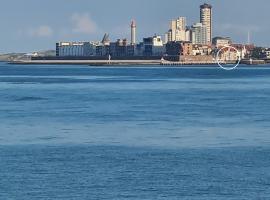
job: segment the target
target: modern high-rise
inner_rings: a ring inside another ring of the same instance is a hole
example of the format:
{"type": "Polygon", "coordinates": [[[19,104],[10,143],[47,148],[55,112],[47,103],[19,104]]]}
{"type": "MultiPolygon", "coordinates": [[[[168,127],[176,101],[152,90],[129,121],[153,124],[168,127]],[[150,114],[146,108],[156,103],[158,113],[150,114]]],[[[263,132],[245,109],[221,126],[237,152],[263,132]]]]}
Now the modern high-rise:
{"type": "Polygon", "coordinates": [[[191,42],[192,38],[192,31],[190,27],[188,27],[185,32],[185,36],[186,34],[185,38],[187,42],[191,42]]]}
{"type": "Polygon", "coordinates": [[[172,39],[173,35],[172,37],[172,30],[170,29],[165,35],[165,37],[167,41],[165,41],[165,43],[174,41],[172,39]]]}
{"type": "Polygon", "coordinates": [[[131,45],[135,45],[136,43],[136,24],[135,20],[132,20],[131,25],[131,45]]]}
{"type": "Polygon", "coordinates": [[[212,6],[210,4],[206,4],[206,3],[200,6],[200,21],[202,24],[202,25],[206,27],[207,31],[207,43],[210,44],[212,43],[212,6]]]}
{"type": "Polygon", "coordinates": [[[195,24],[191,27],[192,35],[192,43],[195,44],[205,45],[208,44],[207,37],[207,30],[206,26],[205,26],[201,23],[197,23],[195,24]]]}
{"type": "Polygon", "coordinates": [[[167,40],[170,41],[185,41],[185,37],[186,23],[186,18],[184,17],[180,17],[176,19],[171,21],[170,26],[169,35],[171,35],[171,37],[167,40]]]}
{"type": "Polygon", "coordinates": [[[175,41],[176,39],[176,31],[177,29],[176,24],[176,20],[172,20],[170,24],[171,38],[170,39],[171,41],[175,41]]]}
{"type": "Polygon", "coordinates": [[[166,45],[169,41],[169,33],[167,33],[169,32],[165,33],[164,42],[166,45]]]}
{"type": "Polygon", "coordinates": [[[175,41],[186,41],[186,31],[184,30],[177,29],[175,35],[175,41]]]}
{"type": "Polygon", "coordinates": [[[178,17],[180,18],[176,19],[176,28],[179,30],[185,30],[186,28],[186,17],[178,17]]]}

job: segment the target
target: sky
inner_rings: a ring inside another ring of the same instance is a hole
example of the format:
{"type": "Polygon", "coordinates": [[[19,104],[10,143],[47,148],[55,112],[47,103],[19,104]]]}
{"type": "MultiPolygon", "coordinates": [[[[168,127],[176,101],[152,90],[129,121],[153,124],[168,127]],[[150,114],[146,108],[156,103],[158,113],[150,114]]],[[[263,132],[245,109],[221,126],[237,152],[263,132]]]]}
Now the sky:
{"type": "Polygon", "coordinates": [[[246,43],[248,39],[248,32],[250,32],[251,42],[261,46],[270,46],[270,0],[165,0],[70,0],[0,0],[0,24],[1,28],[0,35],[0,53],[23,52],[30,52],[54,49],[56,41],[100,41],[105,33],[109,33],[111,41],[120,38],[130,38],[130,23],[133,18],[137,23],[137,40],[157,34],[163,36],[165,32],[169,29],[169,21],[180,16],[185,16],[189,26],[199,21],[199,5],[203,3],[210,3],[213,7],[213,32],[214,36],[227,36],[232,38],[235,43],[246,43]]]}

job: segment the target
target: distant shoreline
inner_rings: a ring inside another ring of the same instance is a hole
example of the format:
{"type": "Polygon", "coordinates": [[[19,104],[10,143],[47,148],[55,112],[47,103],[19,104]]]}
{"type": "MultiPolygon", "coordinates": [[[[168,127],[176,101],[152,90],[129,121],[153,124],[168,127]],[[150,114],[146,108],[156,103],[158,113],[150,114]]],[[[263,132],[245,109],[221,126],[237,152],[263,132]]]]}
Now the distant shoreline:
{"type": "Polygon", "coordinates": [[[111,60],[113,61],[105,60],[20,60],[18,61],[12,61],[7,63],[12,64],[31,65],[35,64],[46,65],[81,65],[106,66],[125,65],[160,65],[162,61],[158,60],[111,60]]]}
{"type": "MultiPolygon", "coordinates": [[[[42,65],[79,65],[100,66],[112,66],[110,67],[117,66],[136,66],[140,65],[157,66],[157,65],[164,66],[190,66],[194,65],[203,66],[211,66],[216,65],[218,64],[214,61],[200,61],[178,62],[180,61],[174,62],[169,61],[153,60],[110,60],[112,61],[106,60],[18,60],[14,61],[7,62],[9,63],[7,64],[27,65],[37,65],[35,64],[42,65]]],[[[248,63],[248,61],[242,61],[241,64],[252,65],[264,65],[268,63],[264,63],[260,60],[257,61],[253,61],[253,63],[248,63]]],[[[229,64],[233,64],[235,63],[231,63],[229,64]]]]}

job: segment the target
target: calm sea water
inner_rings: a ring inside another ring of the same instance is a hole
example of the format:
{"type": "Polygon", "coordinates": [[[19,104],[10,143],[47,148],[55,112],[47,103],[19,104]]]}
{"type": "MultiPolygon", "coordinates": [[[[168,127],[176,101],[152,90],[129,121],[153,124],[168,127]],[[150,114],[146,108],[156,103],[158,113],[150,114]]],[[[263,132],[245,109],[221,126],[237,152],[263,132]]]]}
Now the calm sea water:
{"type": "Polygon", "coordinates": [[[0,67],[0,199],[20,199],[24,200],[41,199],[133,199],[145,199],[149,200],[164,199],[270,199],[270,67],[241,67],[233,71],[225,71],[217,67],[193,68],[97,68],[85,66],[23,66],[9,65],[2,63],[0,67]]]}

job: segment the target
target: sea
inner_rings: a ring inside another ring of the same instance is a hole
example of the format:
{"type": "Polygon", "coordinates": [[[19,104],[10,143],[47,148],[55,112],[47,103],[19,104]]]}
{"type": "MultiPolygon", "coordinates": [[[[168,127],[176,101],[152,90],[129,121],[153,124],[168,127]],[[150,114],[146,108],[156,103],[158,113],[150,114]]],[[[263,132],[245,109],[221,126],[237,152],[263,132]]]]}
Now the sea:
{"type": "Polygon", "coordinates": [[[226,71],[216,66],[203,66],[173,67],[149,66],[99,67],[74,65],[11,65],[0,62],[0,200],[108,200],[242,200],[249,199],[270,200],[270,65],[260,66],[241,66],[231,71],[226,71]]]}

